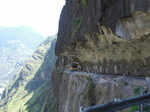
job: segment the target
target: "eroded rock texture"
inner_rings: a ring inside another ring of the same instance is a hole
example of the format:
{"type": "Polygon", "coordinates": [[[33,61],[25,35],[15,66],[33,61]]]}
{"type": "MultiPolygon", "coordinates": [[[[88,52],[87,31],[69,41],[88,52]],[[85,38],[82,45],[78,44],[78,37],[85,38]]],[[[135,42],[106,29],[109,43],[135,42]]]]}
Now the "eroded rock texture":
{"type": "MultiPolygon", "coordinates": [[[[56,71],[53,75],[53,81],[54,93],[56,97],[57,104],[57,112],[79,112],[80,106],[86,107],[98,104],[106,103],[110,101],[114,98],[125,98],[137,95],[139,94],[139,88],[147,88],[145,79],[140,79],[128,77],[123,77],[127,75],[132,77],[139,76],[145,77],[150,76],[150,0],[67,0],[66,4],[63,9],[60,20],[58,36],[56,46],[56,54],[58,58],[56,66],[56,71]],[[81,68],[80,72],[67,72],[71,67],[72,62],[73,64],[73,59],[77,59],[80,64],[81,68]],[[110,74],[114,74],[114,76],[110,76],[110,74]],[[105,74],[104,77],[100,74],[105,74]]],[[[127,112],[130,110],[125,110],[127,112]]]]}
{"type": "Polygon", "coordinates": [[[58,37],[56,45],[56,55],[59,56],[72,57],[76,57],[79,59],[83,69],[83,71],[110,74],[116,74],[139,75],[150,75],[149,66],[150,48],[149,44],[150,40],[150,0],[73,0],[69,0],[64,7],[61,15],[59,29],[58,37]]]}
{"type": "Polygon", "coordinates": [[[97,25],[99,24],[103,24],[108,27],[110,27],[114,32],[115,30],[116,24],[120,19],[121,18],[125,18],[131,16],[132,13],[136,11],[142,11],[149,12],[150,10],[150,0],[67,0],[67,2],[63,9],[62,13],[61,14],[59,29],[58,36],[58,40],[56,46],[56,53],[57,55],[63,52],[65,52],[64,51],[68,45],[73,44],[75,40],[85,41],[84,36],[85,32],[98,32],[98,28],[97,25]]]}
{"type": "MultiPolygon", "coordinates": [[[[111,76],[97,75],[85,73],[77,72],[71,73],[73,72],[66,72],[62,73],[57,73],[57,79],[54,75],[53,79],[53,83],[55,88],[55,95],[57,95],[57,101],[58,105],[57,108],[57,112],[80,112],[80,107],[84,107],[85,108],[94,105],[98,104],[102,104],[107,103],[113,101],[114,98],[119,99],[127,98],[135,96],[139,94],[141,90],[146,90],[147,88],[147,82],[145,79],[141,79],[121,76],[111,76]]],[[[127,110],[123,110],[124,112],[128,112],[130,111],[132,112],[132,108],[128,108],[127,110]]]]}

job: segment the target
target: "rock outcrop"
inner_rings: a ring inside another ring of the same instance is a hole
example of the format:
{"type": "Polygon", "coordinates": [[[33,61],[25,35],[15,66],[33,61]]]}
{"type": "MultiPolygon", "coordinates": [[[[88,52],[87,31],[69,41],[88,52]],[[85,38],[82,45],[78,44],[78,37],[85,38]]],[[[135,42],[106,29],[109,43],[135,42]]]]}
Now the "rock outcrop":
{"type": "MultiPolygon", "coordinates": [[[[148,77],[150,76],[150,0],[66,0],[66,4],[63,9],[60,19],[59,30],[55,50],[57,58],[55,66],[51,67],[52,63],[50,62],[51,58],[49,50],[41,55],[41,50],[36,52],[37,54],[32,56],[32,62],[35,61],[33,66],[27,63],[20,73],[15,82],[8,88],[3,97],[7,99],[6,105],[9,110],[8,112],[74,112],[80,112],[80,106],[86,107],[94,105],[107,103],[115,98],[121,99],[139,95],[141,91],[145,92],[149,89],[150,82],[148,77]],[[71,71],[72,66],[71,65],[76,60],[80,66],[80,70],[75,72],[71,71]],[[34,65],[36,69],[32,69],[34,65]],[[16,101],[18,105],[16,107],[16,101]]],[[[127,112],[132,112],[136,111],[138,107],[132,107],[124,111],[127,112]]]]}
{"type": "Polygon", "coordinates": [[[67,2],[63,9],[62,13],[61,14],[59,27],[58,38],[56,46],[56,55],[60,54],[60,53],[64,52],[65,49],[76,40],[83,40],[84,42],[84,34],[87,32],[98,32],[98,27],[96,27],[100,24],[104,24],[106,26],[111,28],[113,32],[114,30],[115,32],[116,24],[121,18],[123,18],[130,17],[133,12],[137,11],[141,11],[150,12],[150,0],[91,0],[67,0],[67,2]]]}
{"type": "MultiPolygon", "coordinates": [[[[67,0],[62,12],[60,19],[59,29],[57,41],[55,51],[58,58],[56,62],[56,69],[52,76],[53,82],[54,94],[56,98],[57,104],[57,112],[79,112],[81,106],[86,107],[94,105],[99,104],[107,103],[115,98],[125,98],[138,95],[141,88],[148,88],[149,82],[144,78],[150,76],[150,9],[150,0],[67,0]],[[80,63],[81,69],[79,72],[68,72],[74,59],[78,60],[78,63],[80,63]],[[109,75],[113,73],[113,77],[109,75]],[[141,76],[143,78],[135,78],[141,76]]],[[[129,111],[134,112],[137,108],[132,106],[129,110],[125,110],[125,112],[129,111]]]]}
{"type": "MultiPolygon", "coordinates": [[[[147,84],[149,83],[145,79],[122,76],[116,76],[108,75],[110,76],[104,75],[87,73],[83,72],[74,72],[66,71],[63,73],[57,73],[57,78],[53,77],[54,90],[57,100],[58,105],[57,108],[57,112],[80,112],[80,108],[82,107],[86,108],[93,105],[104,104],[112,101],[115,99],[124,99],[138,95],[143,91],[147,89],[147,84]]],[[[125,110],[123,111],[126,112],[133,112],[139,108],[137,107],[132,107],[125,110]]]]}
{"type": "Polygon", "coordinates": [[[150,30],[150,1],[148,0],[140,1],[142,0],[92,0],[94,1],[88,0],[70,0],[72,1],[67,1],[66,5],[65,5],[61,15],[59,29],[58,37],[56,45],[56,55],[60,57],[65,57],[64,59],[68,58],[67,60],[73,57],[77,58],[83,66],[83,71],[110,74],[115,74],[138,75],[144,75],[142,76],[150,75],[149,66],[150,48],[149,50],[150,30]]]}

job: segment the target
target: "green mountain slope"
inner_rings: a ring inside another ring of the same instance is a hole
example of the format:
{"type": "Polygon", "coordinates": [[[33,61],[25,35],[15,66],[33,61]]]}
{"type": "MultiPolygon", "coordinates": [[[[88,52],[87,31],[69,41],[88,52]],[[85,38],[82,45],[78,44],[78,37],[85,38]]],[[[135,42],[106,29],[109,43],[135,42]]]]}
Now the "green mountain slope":
{"type": "Polygon", "coordinates": [[[0,98],[4,88],[9,81],[15,76],[17,71],[23,66],[27,58],[29,58],[33,52],[37,47],[40,43],[44,41],[44,37],[43,37],[37,32],[32,29],[33,28],[27,27],[0,27],[0,98]]]}
{"type": "Polygon", "coordinates": [[[5,112],[3,111],[10,112],[40,112],[45,110],[43,110],[43,105],[44,107],[48,105],[43,103],[51,96],[49,94],[48,96],[51,87],[49,86],[48,86],[50,82],[50,76],[55,63],[56,58],[54,54],[55,40],[54,40],[51,45],[51,38],[49,37],[46,41],[42,43],[32,56],[26,63],[23,68],[19,71],[17,76],[15,80],[8,86],[3,95],[3,102],[1,102],[2,107],[0,112],[5,112]],[[2,105],[5,104],[7,105],[2,105]]]}

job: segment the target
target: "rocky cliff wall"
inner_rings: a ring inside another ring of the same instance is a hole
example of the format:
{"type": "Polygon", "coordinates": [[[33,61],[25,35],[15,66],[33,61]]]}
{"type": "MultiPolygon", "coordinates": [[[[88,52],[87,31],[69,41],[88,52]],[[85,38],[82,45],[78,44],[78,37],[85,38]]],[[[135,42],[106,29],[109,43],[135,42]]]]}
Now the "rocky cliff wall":
{"type": "Polygon", "coordinates": [[[94,1],[86,0],[71,0],[66,3],[63,9],[60,20],[59,30],[58,37],[56,45],[56,55],[62,57],[68,58],[66,61],[72,57],[78,58],[79,61],[82,67],[82,70],[88,72],[92,72],[110,74],[115,74],[138,75],[150,75],[149,66],[149,61],[150,53],[149,55],[150,48],[149,50],[150,30],[150,11],[149,13],[150,5],[150,1],[148,0],[140,1],[142,0],[108,0],[110,1],[104,0],[92,0],[94,1]]]}
{"type": "MultiPolygon", "coordinates": [[[[148,85],[150,81],[142,78],[138,78],[122,76],[115,76],[111,75],[107,76],[107,75],[94,74],[83,72],[75,72],[65,71],[65,72],[54,74],[58,77],[53,77],[53,82],[54,92],[56,96],[57,102],[57,112],[80,112],[80,108],[82,107],[86,108],[93,105],[103,104],[108,103],[114,100],[115,99],[124,99],[135,96],[139,95],[141,92],[147,90],[148,85]]],[[[139,108],[137,107],[132,107],[125,110],[122,111],[124,112],[133,112],[139,108]]]]}
{"type": "Polygon", "coordinates": [[[98,27],[96,27],[100,24],[104,24],[106,27],[110,27],[114,32],[115,30],[116,24],[120,19],[121,18],[125,18],[131,16],[132,13],[136,11],[142,11],[149,12],[150,10],[150,1],[148,0],[91,0],[67,0],[65,5],[61,14],[59,28],[58,37],[56,47],[56,55],[60,54],[60,53],[64,52],[65,49],[76,40],[84,41],[84,34],[87,32],[98,32],[98,27]]]}
{"type": "MultiPolygon", "coordinates": [[[[150,8],[150,0],[67,0],[62,12],[60,20],[58,36],[56,46],[56,54],[58,58],[55,71],[52,76],[53,82],[54,94],[56,98],[57,106],[57,112],[79,112],[81,106],[86,107],[98,104],[102,104],[111,101],[115,98],[125,98],[138,95],[141,88],[147,89],[149,82],[144,78],[150,76],[150,8]],[[77,72],[70,72],[71,65],[74,61],[75,59],[80,65],[82,69],[77,72]]],[[[137,107],[132,107],[129,109],[123,111],[127,112],[133,112],[137,110],[137,107]]]]}
{"type": "MultiPolygon", "coordinates": [[[[150,4],[150,0],[66,0],[66,4],[63,9],[60,20],[58,36],[56,44],[55,50],[55,52],[58,57],[55,66],[51,67],[54,62],[49,61],[52,59],[56,59],[55,55],[50,56],[49,42],[46,42],[46,49],[41,49],[37,50],[30,60],[21,71],[13,84],[7,88],[3,96],[6,100],[4,108],[6,112],[74,112],[80,112],[81,106],[86,107],[98,104],[107,103],[115,98],[126,98],[140,94],[141,90],[147,91],[149,87],[149,78],[147,78],[150,74],[150,4]],[[71,65],[75,60],[78,61],[81,67],[80,71],[72,72],[70,71],[71,65]]],[[[137,110],[137,107],[132,107],[124,111],[127,112],[133,112],[137,110]]],[[[52,51],[54,55],[54,48],[52,51]]]]}

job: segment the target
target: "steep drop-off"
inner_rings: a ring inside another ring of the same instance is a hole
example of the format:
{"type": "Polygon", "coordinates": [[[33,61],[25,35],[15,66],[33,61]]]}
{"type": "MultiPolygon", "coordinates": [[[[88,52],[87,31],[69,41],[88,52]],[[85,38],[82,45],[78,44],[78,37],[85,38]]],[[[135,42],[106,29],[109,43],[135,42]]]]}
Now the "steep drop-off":
{"type": "MultiPolygon", "coordinates": [[[[150,0],[67,0],[60,17],[59,29],[57,41],[55,51],[58,58],[56,62],[56,70],[53,76],[53,83],[54,93],[58,105],[57,108],[57,112],[80,112],[81,107],[86,107],[98,104],[102,104],[107,103],[115,98],[127,98],[138,95],[142,89],[147,91],[149,88],[149,78],[145,78],[150,76],[150,0]],[[74,62],[78,62],[81,69],[77,72],[73,72],[69,71],[69,70],[74,62]]],[[[127,112],[133,112],[137,110],[137,107],[132,107],[123,111],[127,112]]]]}
{"type": "Polygon", "coordinates": [[[27,58],[29,58],[35,50],[36,50],[40,43],[41,43],[44,41],[44,37],[42,36],[37,32],[32,29],[33,28],[27,27],[0,27],[0,96],[1,98],[1,94],[8,83],[10,81],[11,81],[14,76],[15,76],[18,69],[23,66],[27,58]]]}
{"type": "MultiPolygon", "coordinates": [[[[126,98],[138,95],[142,91],[146,91],[149,89],[150,81],[149,77],[150,73],[150,0],[66,0],[66,4],[63,9],[60,19],[58,37],[56,43],[55,51],[57,58],[55,66],[53,69],[49,69],[51,57],[49,56],[50,52],[47,52],[43,61],[38,51],[38,55],[33,55],[31,61],[33,58],[33,65],[36,69],[31,74],[32,66],[27,63],[18,76],[17,80],[6,89],[3,99],[7,98],[5,107],[7,112],[80,112],[81,107],[85,108],[93,105],[107,103],[115,98],[120,98],[118,99],[126,98]],[[72,63],[77,61],[79,64],[81,69],[74,72],[70,70],[72,63]],[[38,61],[40,59],[40,63],[37,63],[38,61]],[[43,62],[42,66],[39,65],[43,62]]],[[[134,112],[139,108],[136,106],[123,111],[128,112],[134,112]]]]}
{"type": "MultiPolygon", "coordinates": [[[[58,106],[57,107],[57,112],[80,112],[81,107],[87,108],[90,106],[102,104],[109,103],[115,99],[124,99],[132,97],[139,95],[143,91],[147,90],[150,83],[149,82],[149,78],[144,79],[140,78],[129,77],[123,76],[108,75],[96,74],[84,72],[76,72],[66,71],[62,73],[57,72],[56,77],[53,78],[53,84],[54,92],[58,106]]],[[[131,107],[125,110],[122,111],[124,112],[134,112],[138,110],[138,106],[134,106],[136,107],[131,107]]]]}
{"type": "Polygon", "coordinates": [[[53,40],[53,42],[50,36],[47,40],[42,43],[32,56],[26,63],[23,68],[19,71],[14,81],[10,83],[3,93],[2,100],[0,103],[1,109],[0,107],[0,112],[46,112],[45,109],[46,107],[50,108],[51,107],[54,111],[55,102],[54,105],[49,105],[51,100],[53,99],[51,92],[52,91],[50,81],[51,83],[51,79],[50,79],[53,68],[54,68],[56,59],[54,51],[55,45],[56,40],[53,40]]]}

